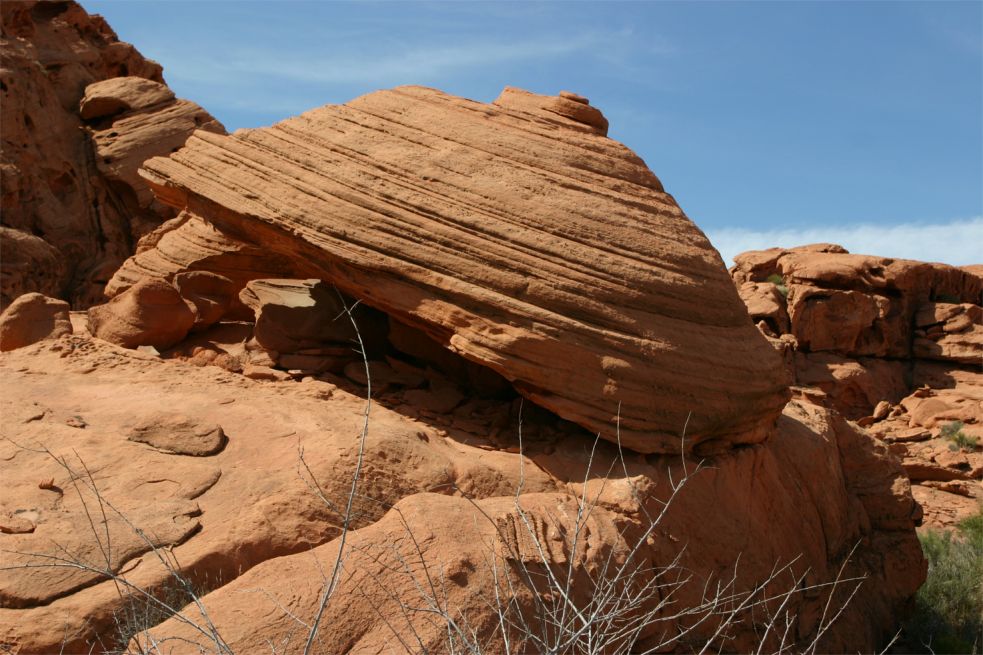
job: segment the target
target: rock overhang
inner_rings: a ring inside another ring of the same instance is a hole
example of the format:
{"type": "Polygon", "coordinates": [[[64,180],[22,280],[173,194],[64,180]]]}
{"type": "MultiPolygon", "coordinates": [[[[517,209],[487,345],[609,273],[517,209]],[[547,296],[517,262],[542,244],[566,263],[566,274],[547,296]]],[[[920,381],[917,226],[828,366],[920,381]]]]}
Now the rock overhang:
{"type": "Polygon", "coordinates": [[[787,399],[787,385],[779,358],[755,330],[717,252],[638,156],[606,135],[606,118],[584,98],[568,93],[553,98],[508,88],[494,104],[483,104],[422,87],[400,87],[307,112],[267,128],[240,131],[230,137],[198,131],[179,152],[147,161],[141,172],[161,201],[198,216],[223,235],[297,262],[306,277],[318,277],[428,335],[451,350],[508,378],[527,399],[639,452],[672,452],[701,442],[748,443],[763,440],[787,399]]]}

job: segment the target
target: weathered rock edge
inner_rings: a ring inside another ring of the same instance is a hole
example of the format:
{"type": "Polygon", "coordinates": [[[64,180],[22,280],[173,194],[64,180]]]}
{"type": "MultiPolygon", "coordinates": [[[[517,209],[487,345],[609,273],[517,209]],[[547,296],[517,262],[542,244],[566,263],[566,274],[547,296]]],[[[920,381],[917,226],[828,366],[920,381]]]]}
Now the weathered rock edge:
{"type": "Polygon", "coordinates": [[[125,259],[133,254],[138,240],[174,214],[171,208],[158,203],[137,175],[137,169],[148,157],[167,154],[178,148],[195,129],[224,132],[224,128],[197,104],[179,99],[164,85],[160,64],[145,58],[131,45],[121,41],[101,16],[89,14],[72,0],[20,1],[0,5],[0,122],[3,126],[0,147],[0,306],[5,306],[24,293],[35,292],[69,301],[76,310],[102,301],[105,284],[125,259]]]}

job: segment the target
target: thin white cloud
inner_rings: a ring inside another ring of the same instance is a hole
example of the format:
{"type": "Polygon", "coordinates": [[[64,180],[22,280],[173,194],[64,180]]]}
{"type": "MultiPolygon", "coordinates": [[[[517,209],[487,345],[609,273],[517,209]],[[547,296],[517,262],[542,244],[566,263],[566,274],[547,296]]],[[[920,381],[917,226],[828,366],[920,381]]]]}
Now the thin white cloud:
{"type": "Polygon", "coordinates": [[[733,265],[733,257],[741,252],[776,247],[791,247],[812,243],[837,243],[853,253],[945,263],[958,266],[983,263],[983,215],[974,218],[932,223],[886,225],[864,224],[796,229],[757,230],[737,228],[707,230],[707,236],[718,250],[728,266],[733,265]]]}
{"type": "Polygon", "coordinates": [[[539,38],[522,41],[506,40],[478,40],[466,43],[360,55],[313,52],[287,54],[280,50],[268,48],[238,49],[221,58],[192,57],[177,52],[158,55],[165,60],[167,75],[187,82],[228,84],[242,80],[255,81],[259,77],[311,84],[356,84],[385,85],[413,80],[434,79],[457,72],[518,62],[560,58],[592,50],[603,52],[605,44],[620,42],[624,37],[614,33],[586,33],[562,38],[539,38]]]}

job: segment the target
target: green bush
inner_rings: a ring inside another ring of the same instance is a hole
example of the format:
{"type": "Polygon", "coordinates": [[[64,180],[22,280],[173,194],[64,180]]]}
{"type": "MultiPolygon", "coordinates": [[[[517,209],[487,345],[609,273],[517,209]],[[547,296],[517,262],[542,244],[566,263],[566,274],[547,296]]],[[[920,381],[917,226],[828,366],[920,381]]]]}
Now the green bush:
{"type": "Polygon", "coordinates": [[[957,450],[964,449],[973,450],[978,447],[978,437],[967,435],[961,430],[964,426],[963,422],[959,421],[952,421],[941,428],[940,432],[940,436],[950,442],[950,450],[957,450]]]}
{"type": "Polygon", "coordinates": [[[787,298],[789,291],[784,279],[781,275],[777,274],[772,274],[765,280],[775,285],[777,289],[782,296],[787,298]]]}
{"type": "Polygon", "coordinates": [[[924,648],[933,653],[983,653],[983,505],[977,513],[959,523],[956,531],[929,531],[919,535],[924,553],[928,562],[928,578],[916,596],[915,614],[905,627],[906,640],[912,646],[924,648]]]}

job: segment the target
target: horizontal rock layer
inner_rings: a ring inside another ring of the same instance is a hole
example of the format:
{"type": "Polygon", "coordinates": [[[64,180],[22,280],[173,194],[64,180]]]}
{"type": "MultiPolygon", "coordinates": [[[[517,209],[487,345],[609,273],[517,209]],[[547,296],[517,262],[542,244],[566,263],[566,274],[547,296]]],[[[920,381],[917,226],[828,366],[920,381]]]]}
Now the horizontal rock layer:
{"type": "Polygon", "coordinates": [[[223,257],[213,255],[214,269],[202,263],[203,233],[210,230],[222,235],[206,245],[241,256],[244,250],[294,262],[306,277],[319,278],[418,329],[446,347],[507,377],[525,397],[613,440],[619,422],[621,443],[642,452],[678,452],[684,431],[688,441],[752,442],[762,440],[787,398],[779,360],[753,328],[717,254],[641,160],[624,146],[603,136],[606,120],[582,98],[569,94],[553,99],[508,88],[500,100],[488,106],[418,86],[365,95],[346,105],[322,107],[265,129],[241,131],[230,137],[198,132],[173,156],[148,160],[142,172],[161,200],[202,219],[179,237],[199,251],[176,257],[164,241],[124,268],[111,287],[131,285],[137,270],[166,276],[187,268],[214,270],[234,280],[223,257]]]}

